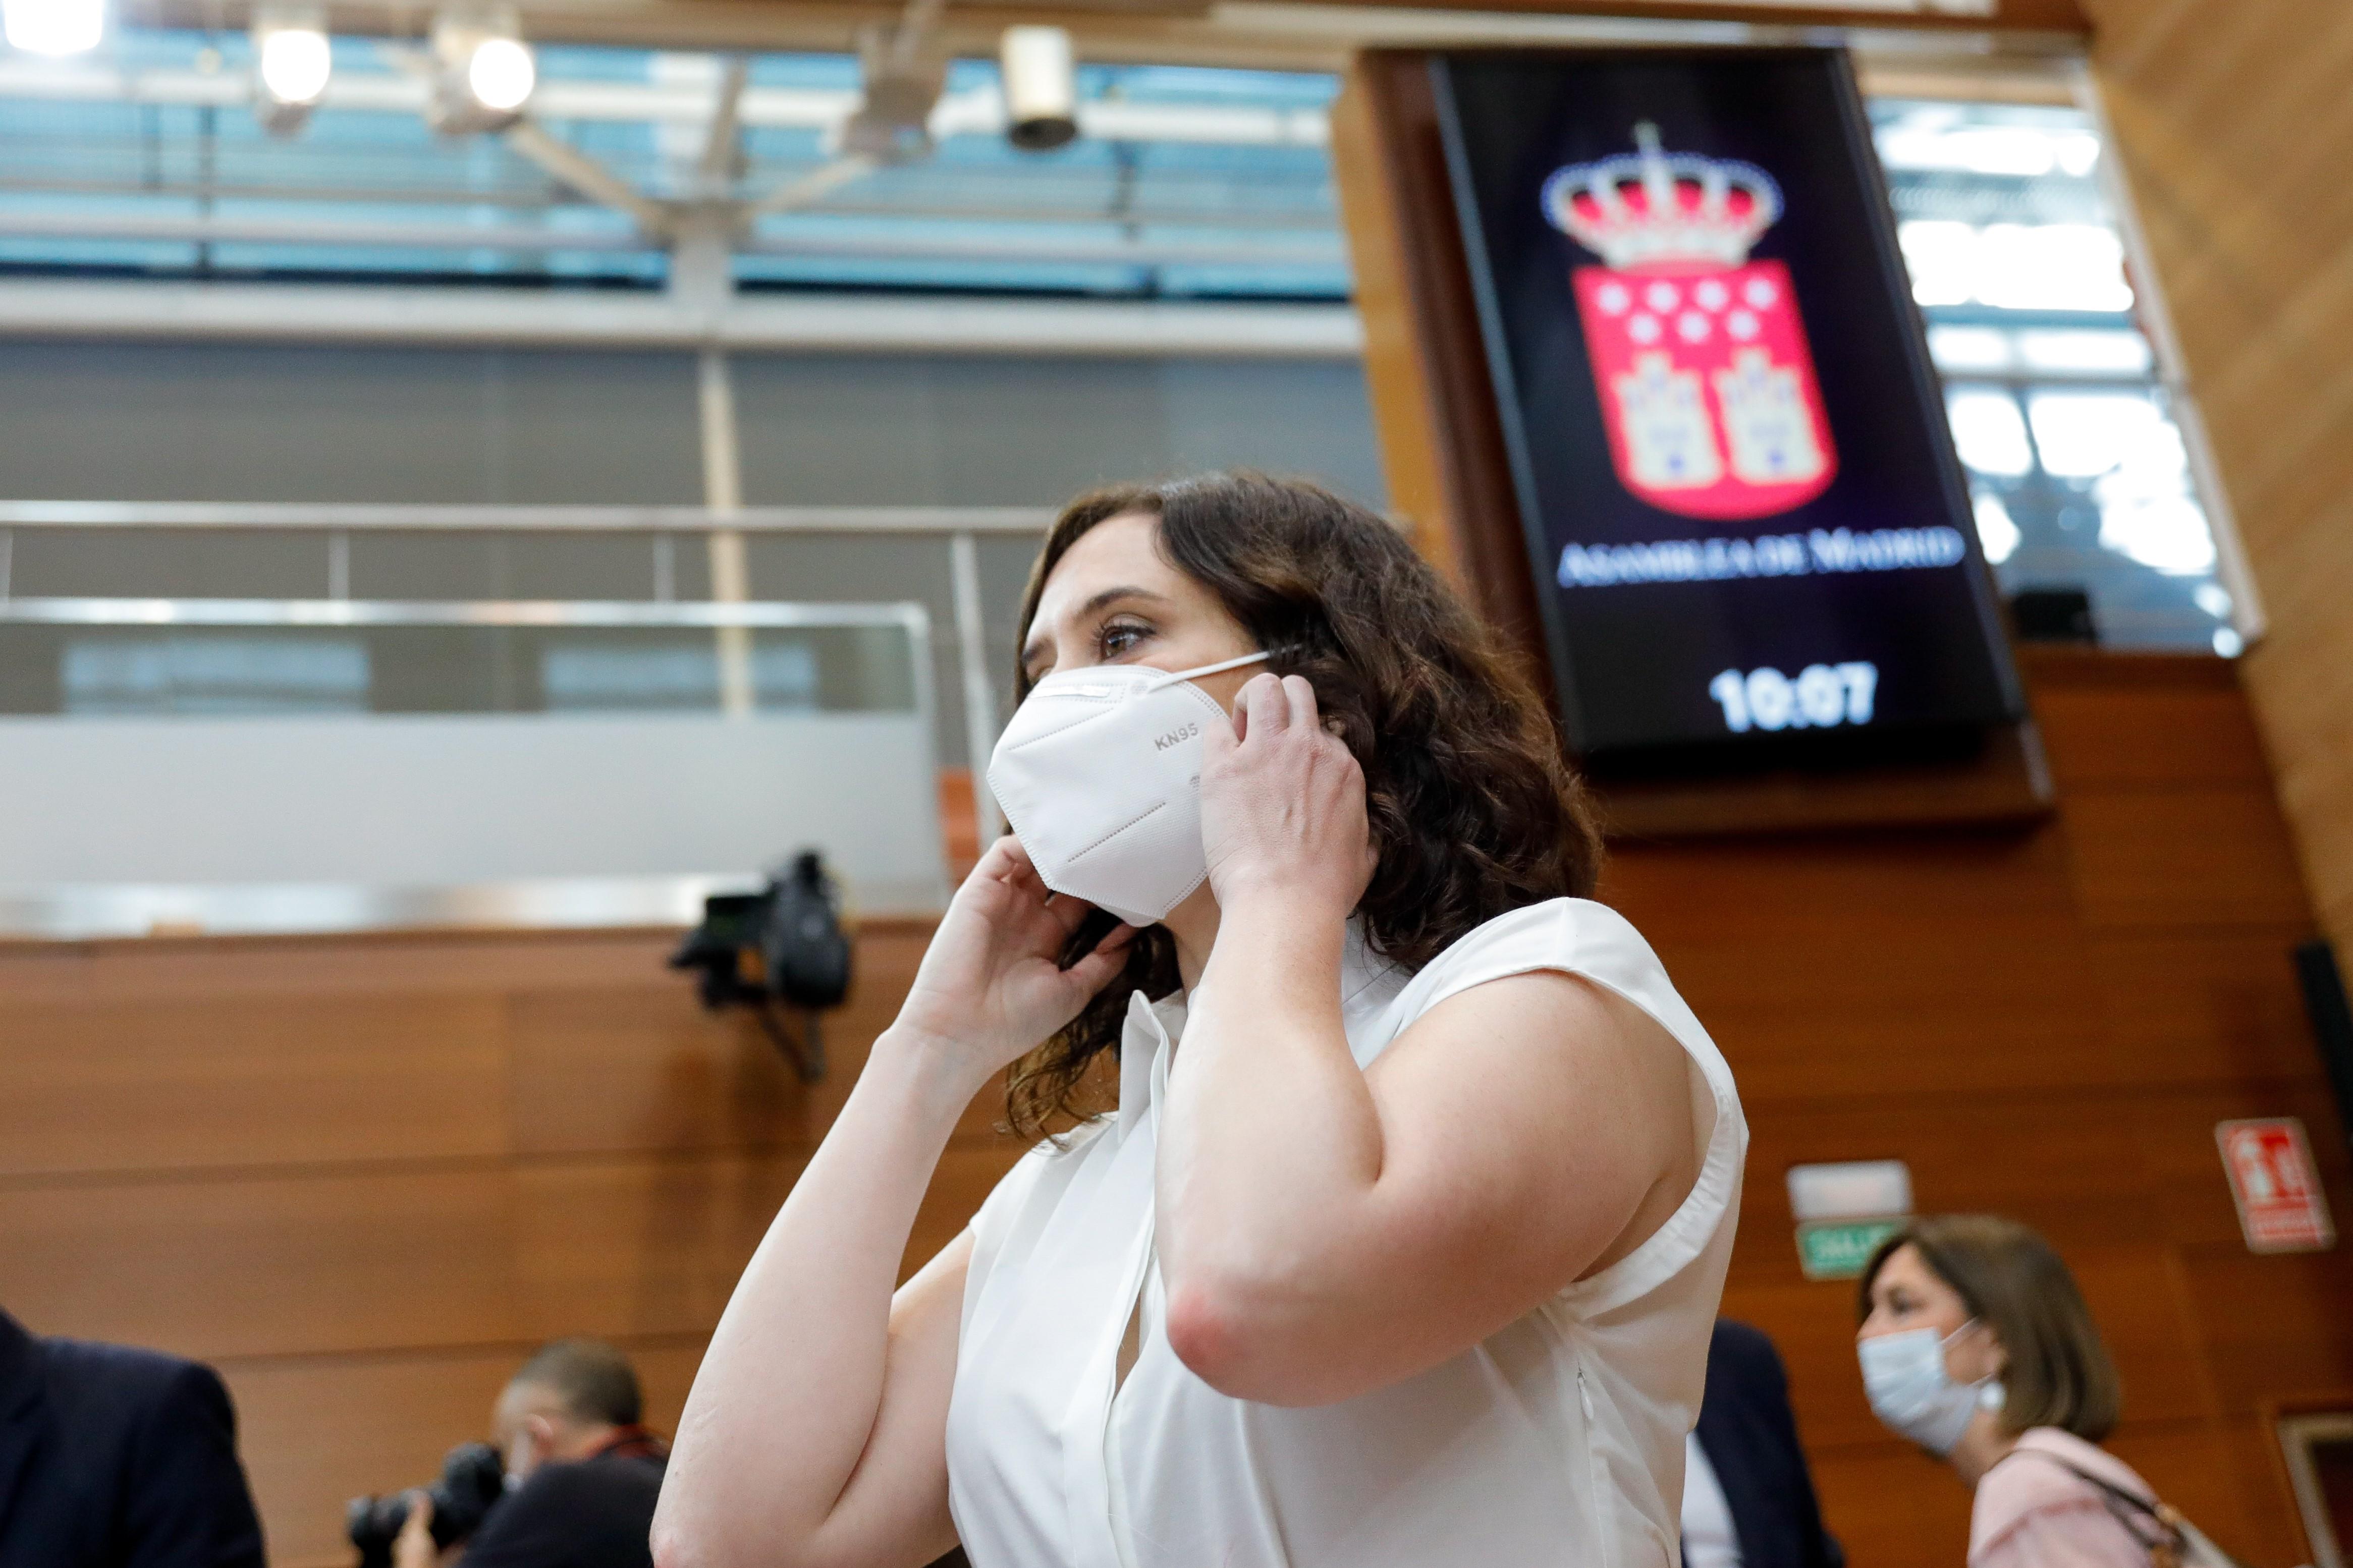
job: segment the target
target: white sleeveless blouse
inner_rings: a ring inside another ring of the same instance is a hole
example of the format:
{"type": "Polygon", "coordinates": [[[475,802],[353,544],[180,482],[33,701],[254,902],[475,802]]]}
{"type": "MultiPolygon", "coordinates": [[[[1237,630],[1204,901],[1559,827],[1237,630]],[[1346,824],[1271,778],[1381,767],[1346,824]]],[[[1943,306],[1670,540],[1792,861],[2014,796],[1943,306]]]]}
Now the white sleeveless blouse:
{"type": "Polygon", "coordinates": [[[1429,1008],[1481,982],[1546,968],[1577,974],[1629,999],[1674,1036],[1694,1063],[1694,1119],[1708,1137],[1702,1173],[1682,1206],[1638,1249],[1450,1361],[1385,1389],[1322,1407],[1287,1408],[1227,1398],[1196,1377],[1170,1350],[1153,1242],[1155,1137],[1183,998],[1132,1003],[1122,1046],[1119,1108],[1058,1149],[1041,1143],[1008,1174],[976,1215],[946,1438],[951,1510],[976,1568],[1430,1568],[1458,1562],[1572,1568],[1676,1568],[1685,1435],[1694,1424],[1737,1208],[1747,1133],[1728,1068],[1641,936],[1616,912],[1589,900],[1558,900],[1509,912],[1470,932],[1415,975],[1377,959],[1352,929],[1342,982],[1346,1037],[1361,1068],[1429,1008]],[[1141,1352],[1115,1390],[1119,1348],[1141,1297],[1141,1352]]]}

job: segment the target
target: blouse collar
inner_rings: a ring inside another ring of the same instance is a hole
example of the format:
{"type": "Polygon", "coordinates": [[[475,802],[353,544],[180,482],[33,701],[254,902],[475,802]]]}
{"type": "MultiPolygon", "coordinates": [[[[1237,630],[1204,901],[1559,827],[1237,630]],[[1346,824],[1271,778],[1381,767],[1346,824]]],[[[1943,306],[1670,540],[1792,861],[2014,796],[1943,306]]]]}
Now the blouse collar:
{"type": "MultiPolygon", "coordinates": [[[[1172,1045],[1181,1037],[1187,1014],[1186,993],[1180,989],[1155,1003],[1147,1001],[1141,990],[1131,994],[1122,1035],[1116,1133],[1123,1140],[1165,1095],[1172,1045]]],[[[1411,976],[1405,969],[1374,952],[1360,919],[1352,917],[1345,925],[1340,985],[1344,1026],[1360,1067],[1386,1042],[1387,1036],[1370,1026],[1398,995],[1411,976]]]]}

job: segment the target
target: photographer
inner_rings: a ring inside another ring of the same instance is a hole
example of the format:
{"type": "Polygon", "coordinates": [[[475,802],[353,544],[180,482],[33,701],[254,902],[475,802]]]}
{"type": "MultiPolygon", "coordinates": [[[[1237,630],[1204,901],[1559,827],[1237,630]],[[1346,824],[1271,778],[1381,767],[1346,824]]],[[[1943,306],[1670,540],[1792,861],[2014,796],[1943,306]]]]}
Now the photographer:
{"type": "MultiPolygon", "coordinates": [[[[595,1341],[565,1339],[543,1347],[515,1373],[493,1406],[493,1435],[505,1464],[507,1490],[457,1561],[466,1568],[650,1568],[649,1536],[668,1450],[640,1422],[642,1400],[636,1373],[623,1352],[595,1341]]],[[[393,1552],[396,1568],[433,1568],[439,1559],[431,1533],[431,1501],[422,1491],[410,1494],[410,1508],[393,1552]]]]}

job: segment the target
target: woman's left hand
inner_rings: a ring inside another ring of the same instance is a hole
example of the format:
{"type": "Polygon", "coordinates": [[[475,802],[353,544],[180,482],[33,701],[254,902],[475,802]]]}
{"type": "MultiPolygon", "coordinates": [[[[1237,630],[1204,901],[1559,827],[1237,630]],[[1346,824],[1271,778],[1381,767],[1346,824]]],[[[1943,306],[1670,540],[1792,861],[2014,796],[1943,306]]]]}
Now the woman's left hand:
{"type": "Polygon", "coordinates": [[[1374,870],[1363,773],[1345,744],[1321,722],[1312,684],[1303,677],[1261,674],[1245,684],[1237,697],[1232,723],[1210,725],[1204,738],[1200,787],[1202,827],[1209,879],[1220,908],[1230,910],[1244,900],[1272,892],[1289,900],[1310,899],[1345,919],[1359,901],[1374,870]]]}

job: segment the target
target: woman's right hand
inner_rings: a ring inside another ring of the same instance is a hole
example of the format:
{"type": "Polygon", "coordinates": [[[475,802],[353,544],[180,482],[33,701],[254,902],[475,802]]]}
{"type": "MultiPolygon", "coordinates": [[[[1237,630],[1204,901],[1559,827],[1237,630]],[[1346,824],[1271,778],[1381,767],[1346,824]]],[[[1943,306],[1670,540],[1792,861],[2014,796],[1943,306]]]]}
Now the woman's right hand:
{"type": "Polygon", "coordinates": [[[970,1079],[972,1089],[1066,1025],[1122,968],[1135,929],[1123,923],[1106,935],[1093,951],[1066,971],[1059,967],[1060,955],[1092,906],[1071,897],[1050,895],[1018,839],[1008,834],[995,842],[963,882],[931,942],[894,1026],[970,1079]]]}

